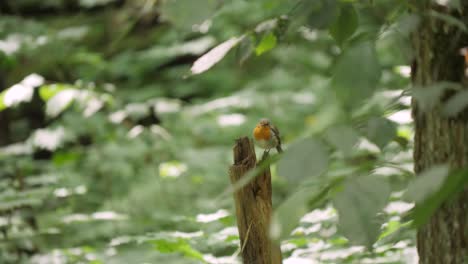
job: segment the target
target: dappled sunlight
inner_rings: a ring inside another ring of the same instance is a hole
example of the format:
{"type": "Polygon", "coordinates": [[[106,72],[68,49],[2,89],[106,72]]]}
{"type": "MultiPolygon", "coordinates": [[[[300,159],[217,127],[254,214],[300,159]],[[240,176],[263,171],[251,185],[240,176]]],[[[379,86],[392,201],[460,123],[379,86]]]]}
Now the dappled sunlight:
{"type": "Polygon", "coordinates": [[[65,187],[55,189],[53,192],[53,194],[57,197],[62,198],[67,197],[71,195],[82,195],[86,193],[87,191],[87,190],[86,186],[82,185],[80,185],[73,189],[69,188],[63,188],[65,187]]]}
{"type": "Polygon", "coordinates": [[[159,173],[160,177],[165,178],[176,178],[180,176],[185,172],[187,171],[187,165],[184,164],[176,161],[172,161],[172,162],[161,163],[159,166],[159,173]]]}
{"type": "Polygon", "coordinates": [[[33,145],[44,149],[51,150],[51,151],[56,149],[63,144],[65,137],[65,130],[63,127],[59,127],[55,129],[39,129],[35,131],[32,137],[32,141],[33,145]]]}
{"type": "Polygon", "coordinates": [[[90,99],[86,105],[86,106],[83,113],[84,117],[89,117],[96,113],[97,111],[101,109],[104,105],[103,101],[97,99],[97,98],[94,98],[90,99]]]}
{"type": "Polygon", "coordinates": [[[202,223],[207,223],[211,222],[216,221],[229,215],[230,215],[228,211],[223,209],[221,209],[216,212],[211,214],[198,214],[196,217],[196,221],[202,223]]]}
{"type": "Polygon", "coordinates": [[[192,107],[189,111],[190,115],[196,116],[200,115],[217,110],[233,107],[248,108],[253,104],[252,100],[247,98],[246,96],[234,95],[235,96],[226,97],[217,99],[198,106],[192,107]]]}
{"type": "Polygon", "coordinates": [[[5,94],[3,99],[6,106],[13,106],[21,102],[28,102],[32,99],[33,91],[33,87],[24,85],[22,84],[16,84],[7,90],[5,94]]]}
{"type": "Polygon", "coordinates": [[[127,116],[126,112],[123,110],[119,110],[109,115],[109,120],[113,123],[119,124],[120,123],[124,120],[127,116]]]}
{"type": "Polygon", "coordinates": [[[239,234],[237,227],[231,226],[233,227],[227,227],[214,234],[213,235],[216,241],[224,241],[231,237],[235,237],[238,238],[239,234]]]}
{"type": "Polygon", "coordinates": [[[319,222],[331,220],[336,218],[337,216],[336,212],[332,207],[328,207],[325,209],[316,209],[313,211],[303,216],[300,221],[306,223],[317,223],[319,222]]]}
{"type": "Polygon", "coordinates": [[[372,153],[379,153],[380,151],[379,147],[375,144],[369,141],[368,139],[364,138],[360,138],[357,144],[356,145],[356,149],[360,150],[364,150],[369,152],[372,153]]]}
{"type": "Polygon", "coordinates": [[[388,116],[389,119],[399,124],[409,124],[413,122],[413,119],[411,115],[411,110],[403,110],[396,112],[388,116]]]}
{"type": "Polygon", "coordinates": [[[351,247],[344,249],[332,250],[324,252],[321,253],[319,257],[321,261],[335,261],[339,259],[344,259],[354,254],[363,252],[364,251],[364,247],[360,246],[351,246],[351,247]]]}
{"type": "Polygon", "coordinates": [[[33,73],[24,78],[20,83],[14,85],[6,90],[3,95],[3,104],[7,107],[15,106],[23,102],[30,102],[33,96],[34,88],[38,87],[44,83],[44,78],[37,74],[33,73]]]}
{"type": "Polygon", "coordinates": [[[229,126],[238,126],[242,124],[246,121],[246,119],[245,115],[239,114],[225,114],[227,115],[222,115],[218,116],[217,121],[218,125],[222,127],[229,126]]]}
{"type": "Polygon", "coordinates": [[[174,113],[180,111],[182,107],[181,106],[181,102],[177,100],[162,99],[158,99],[154,104],[154,111],[159,114],[160,113],[174,113]]]}
{"type": "Polygon", "coordinates": [[[312,104],[316,102],[316,97],[311,93],[301,92],[303,93],[296,93],[292,96],[292,100],[296,103],[301,104],[306,104],[304,105],[311,104],[312,104]]]}
{"type": "Polygon", "coordinates": [[[240,264],[241,262],[234,257],[216,257],[210,254],[205,254],[207,255],[203,255],[203,258],[207,263],[212,264],[240,264]]]}
{"type": "Polygon", "coordinates": [[[150,131],[156,135],[157,135],[164,139],[165,140],[171,140],[173,138],[169,132],[161,126],[156,125],[152,125],[150,128],[150,131]]]}
{"type": "Polygon", "coordinates": [[[411,67],[407,65],[399,65],[401,66],[396,66],[394,69],[397,73],[403,77],[408,78],[411,76],[411,67]]]}
{"type": "Polygon", "coordinates": [[[74,214],[68,215],[63,217],[62,220],[64,223],[69,224],[75,222],[86,222],[99,220],[100,221],[118,221],[127,220],[128,216],[126,215],[111,211],[100,211],[102,212],[97,212],[90,214],[74,214]]]}
{"type": "Polygon", "coordinates": [[[285,259],[284,258],[283,264],[317,264],[320,263],[307,257],[289,257],[285,259]]]}
{"type": "Polygon", "coordinates": [[[91,215],[92,219],[99,220],[123,220],[127,219],[127,216],[122,214],[117,213],[112,211],[104,211],[100,212],[96,212],[92,214],[91,215]]]}
{"type": "Polygon", "coordinates": [[[19,50],[21,46],[21,41],[22,43],[21,37],[18,35],[10,35],[4,40],[0,40],[0,50],[6,54],[12,54],[19,50]]]}
{"type": "Polygon", "coordinates": [[[59,92],[49,100],[46,107],[46,111],[47,115],[54,117],[61,113],[76,97],[79,93],[77,90],[73,89],[67,89],[59,92]]]}
{"type": "Polygon", "coordinates": [[[390,202],[385,208],[384,211],[389,214],[395,213],[398,214],[402,214],[407,212],[413,208],[414,207],[414,203],[409,203],[401,201],[392,201],[394,202],[390,202]]]}
{"type": "Polygon", "coordinates": [[[128,135],[129,138],[134,138],[138,136],[144,131],[144,127],[140,125],[136,126],[129,130],[128,135]]]}

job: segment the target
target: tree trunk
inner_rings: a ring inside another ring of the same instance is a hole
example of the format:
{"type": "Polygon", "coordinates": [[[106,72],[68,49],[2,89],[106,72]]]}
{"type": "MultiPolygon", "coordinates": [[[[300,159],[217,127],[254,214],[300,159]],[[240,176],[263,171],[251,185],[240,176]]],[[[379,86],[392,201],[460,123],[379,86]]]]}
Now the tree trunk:
{"type": "MultiPolygon", "coordinates": [[[[460,11],[450,11],[445,7],[429,3],[434,1],[428,1],[423,8],[419,27],[413,35],[413,45],[415,53],[414,63],[412,69],[412,77],[414,86],[428,88],[429,85],[443,81],[454,82],[463,86],[463,90],[467,89],[465,71],[466,63],[460,53],[461,48],[468,45],[468,35],[456,26],[441,18],[430,14],[436,12],[455,17],[464,25],[468,25],[468,1],[460,1],[462,6],[460,11]]],[[[415,127],[414,157],[415,167],[415,172],[418,173],[436,164],[447,163],[453,168],[466,168],[468,164],[468,112],[466,108],[456,116],[446,117],[441,112],[441,107],[453,96],[457,96],[457,92],[452,90],[443,92],[435,107],[429,110],[424,110],[414,99],[412,104],[415,127]]],[[[421,264],[460,264],[464,262],[468,252],[467,248],[468,236],[466,228],[467,224],[468,190],[463,191],[454,201],[448,201],[439,208],[427,224],[420,228],[417,235],[417,247],[421,264]]]]}
{"type": "MultiPolygon", "coordinates": [[[[236,207],[237,223],[239,231],[240,243],[242,257],[245,264],[281,264],[281,252],[279,246],[269,239],[269,229],[272,213],[272,197],[271,176],[269,167],[243,187],[236,191],[234,195],[235,203],[236,207]]],[[[244,137],[237,140],[234,150],[234,165],[231,166],[229,171],[232,184],[234,184],[242,179],[247,173],[256,167],[256,157],[253,143],[249,138],[244,137]]]]}

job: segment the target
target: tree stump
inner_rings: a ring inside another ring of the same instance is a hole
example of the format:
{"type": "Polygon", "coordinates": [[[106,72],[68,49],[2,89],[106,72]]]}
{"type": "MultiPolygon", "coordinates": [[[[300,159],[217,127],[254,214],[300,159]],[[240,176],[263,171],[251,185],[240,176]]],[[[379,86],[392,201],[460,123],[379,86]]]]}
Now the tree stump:
{"type": "MultiPolygon", "coordinates": [[[[282,264],[280,246],[269,239],[269,231],[272,213],[272,200],[271,175],[269,166],[244,186],[234,193],[234,197],[236,209],[237,223],[239,231],[241,252],[244,264],[282,264]]],[[[255,150],[252,140],[247,137],[243,137],[237,140],[233,150],[234,154],[234,163],[229,170],[231,182],[233,185],[243,177],[248,172],[254,169],[257,165],[255,150]]]]}

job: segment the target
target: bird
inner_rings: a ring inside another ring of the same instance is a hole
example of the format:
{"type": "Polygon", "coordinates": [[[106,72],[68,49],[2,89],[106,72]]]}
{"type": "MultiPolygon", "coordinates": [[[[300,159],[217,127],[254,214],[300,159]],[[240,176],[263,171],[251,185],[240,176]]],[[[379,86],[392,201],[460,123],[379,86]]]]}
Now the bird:
{"type": "Polygon", "coordinates": [[[271,123],[268,119],[264,118],[259,121],[259,122],[254,129],[253,132],[254,141],[256,145],[264,149],[265,149],[265,153],[269,153],[270,149],[275,148],[279,154],[283,152],[281,144],[280,134],[278,129],[273,125],[271,123]]]}

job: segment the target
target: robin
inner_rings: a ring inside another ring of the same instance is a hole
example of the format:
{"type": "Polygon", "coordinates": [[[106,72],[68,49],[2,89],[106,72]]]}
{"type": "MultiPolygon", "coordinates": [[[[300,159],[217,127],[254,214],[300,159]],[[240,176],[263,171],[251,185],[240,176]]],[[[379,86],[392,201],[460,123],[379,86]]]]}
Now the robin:
{"type": "Polygon", "coordinates": [[[282,152],[280,136],[278,129],[270,123],[269,119],[261,119],[259,123],[256,126],[253,131],[254,142],[261,148],[266,149],[265,152],[268,153],[271,148],[276,148],[279,154],[282,152]]]}

